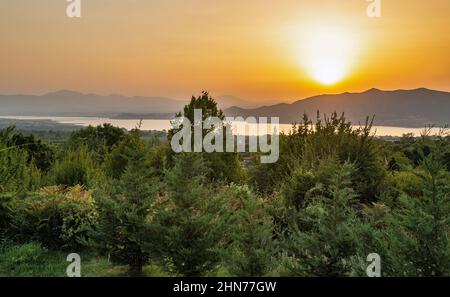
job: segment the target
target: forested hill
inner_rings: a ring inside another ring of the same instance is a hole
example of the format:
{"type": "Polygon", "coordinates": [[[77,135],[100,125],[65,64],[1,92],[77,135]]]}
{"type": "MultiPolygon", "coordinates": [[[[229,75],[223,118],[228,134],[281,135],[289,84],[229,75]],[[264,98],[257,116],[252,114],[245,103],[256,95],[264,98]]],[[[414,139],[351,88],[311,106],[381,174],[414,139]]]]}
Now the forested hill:
{"type": "Polygon", "coordinates": [[[310,117],[315,117],[318,109],[322,113],[330,114],[336,110],[338,113],[345,112],[347,118],[354,123],[363,122],[367,116],[375,115],[375,125],[406,127],[424,127],[424,125],[434,124],[440,126],[450,123],[450,93],[421,88],[419,89],[407,90],[384,91],[376,89],[371,89],[362,93],[345,93],[333,95],[321,95],[312,97],[297,101],[291,104],[280,104],[269,106],[265,106],[254,109],[244,109],[237,107],[231,107],[225,111],[228,116],[279,116],[282,123],[291,123],[299,121],[303,113],[307,113],[310,117]]]}

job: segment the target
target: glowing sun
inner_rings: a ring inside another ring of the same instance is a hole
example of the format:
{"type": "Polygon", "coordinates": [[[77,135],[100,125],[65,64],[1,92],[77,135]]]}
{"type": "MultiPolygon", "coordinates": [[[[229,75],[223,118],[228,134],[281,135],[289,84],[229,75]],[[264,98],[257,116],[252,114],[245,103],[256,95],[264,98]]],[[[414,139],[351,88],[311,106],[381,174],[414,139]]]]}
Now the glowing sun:
{"type": "Polygon", "coordinates": [[[307,30],[303,37],[301,47],[301,55],[302,63],[307,72],[313,79],[322,84],[327,85],[335,84],[345,78],[351,68],[356,48],[351,33],[340,28],[332,27],[315,27],[307,30]]]}

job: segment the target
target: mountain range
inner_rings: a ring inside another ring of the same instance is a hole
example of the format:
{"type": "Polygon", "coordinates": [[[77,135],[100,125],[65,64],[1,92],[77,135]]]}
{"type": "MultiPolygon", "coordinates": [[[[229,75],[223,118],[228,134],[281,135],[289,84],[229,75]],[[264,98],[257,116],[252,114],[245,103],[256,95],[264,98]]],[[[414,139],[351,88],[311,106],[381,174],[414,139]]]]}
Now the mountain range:
{"type": "Polygon", "coordinates": [[[284,103],[252,109],[245,109],[238,107],[233,107],[229,108],[225,111],[228,116],[242,116],[245,118],[250,116],[261,117],[267,117],[276,116],[280,118],[280,122],[290,124],[300,121],[305,112],[310,118],[315,119],[318,111],[322,114],[331,114],[332,112],[345,113],[346,118],[355,124],[364,122],[367,116],[371,117],[375,116],[374,124],[381,126],[408,127],[415,127],[419,128],[429,125],[443,126],[450,123],[450,92],[438,91],[422,88],[418,89],[408,90],[384,91],[377,89],[371,89],[361,93],[346,93],[331,95],[322,95],[311,97],[288,104],[284,103]]]}
{"type": "MultiPolygon", "coordinates": [[[[422,88],[417,89],[386,91],[372,89],[359,93],[347,93],[315,96],[296,101],[290,104],[284,103],[250,109],[254,103],[230,95],[217,97],[216,100],[227,116],[258,117],[280,117],[280,123],[290,124],[300,121],[304,112],[314,119],[318,110],[322,114],[329,114],[333,112],[345,113],[346,118],[355,123],[364,122],[367,116],[375,116],[375,125],[401,127],[421,127],[432,124],[439,126],[450,124],[450,93],[422,88]]],[[[129,97],[118,95],[111,95],[105,96],[93,94],[84,94],[77,92],[64,90],[41,95],[0,95],[0,116],[100,116],[127,119],[169,119],[176,112],[189,102],[161,97],[129,97]]]]}
{"type": "MultiPolygon", "coordinates": [[[[179,111],[189,102],[185,101],[162,97],[144,97],[140,96],[130,97],[119,95],[109,95],[105,96],[94,94],[83,94],[78,92],[67,90],[61,90],[42,95],[0,95],[0,116],[18,115],[23,116],[110,116],[117,117],[123,115],[128,118],[132,114],[145,114],[150,117],[156,116],[162,118],[168,117],[164,113],[169,115],[179,111]]],[[[233,96],[228,95],[216,97],[218,104],[223,109],[236,105],[243,107],[256,107],[249,102],[233,96]]]]}

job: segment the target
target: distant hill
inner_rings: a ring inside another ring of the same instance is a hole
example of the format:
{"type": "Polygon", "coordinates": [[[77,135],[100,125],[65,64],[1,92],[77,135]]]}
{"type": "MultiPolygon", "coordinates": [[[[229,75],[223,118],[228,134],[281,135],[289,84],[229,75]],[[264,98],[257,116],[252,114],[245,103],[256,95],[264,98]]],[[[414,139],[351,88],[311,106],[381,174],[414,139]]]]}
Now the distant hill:
{"type": "Polygon", "coordinates": [[[259,106],[255,102],[251,102],[247,100],[230,95],[224,95],[226,96],[221,96],[215,97],[215,99],[218,104],[222,109],[226,109],[234,106],[238,106],[242,108],[254,108],[259,106]]]}
{"type": "MultiPolygon", "coordinates": [[[[144,115],[144,118],[151,118],[155,116],[159,118],[167,116],[161,114],[172,114],[181,110],[188,103],[188,99],[184,101],[161,97],[128,97],[120,95],[111,95],[105,96],[94,94],[84,94],[77,92],[66,90],[62,90],[38,96],[36,95],[0,95],[0,115],[4,115],[63,116],[107,116],[128,118],[134,114],[136,114],[135,118],[144,115]]],[[[238,105],[242,107],[252,107],[247,101],[231,96],[220,96],[216,98],[220,107],[224,109],[234,105],[238,105]]]]}
{"type": "Polygon", "coordinates": [[[104,96],[93,94],[84,94],[72,91],[62,90],[40,96],[30,95],[0,95],[0,115],[100,115],[104,115],[122,113],[144,113],[142,112],[157,113],[174,112],[180,110],[187,102],[161,97],[127,97],[119,95],[112,95],[104,96]]]}
{"type": "Polygon", "coordinates": [[[335,111],[339,113],[345,112],[346,118],[352,121],[352,123],[364,122],[366,117],[375,115],[375,125],[385,126],[408,127],[423,127],[429,124],[434,124],[440,126],[450,123],[450,92],[437,91],[424,88],[419,89],[409,90],[383,91],[376,89],[371,89],[361,93],[347,93],[332,95],[321,95],[312,97],[297,101],[291,104],[284,103],[270,106],[265,106],[252,109],[245,109],[238,107],[232,107],[225,110],[226,116],[243,116],[244,118],[250,116],[262,117],[279,116],[281,123],[292,123],[300,121],[303,113],[308,114],[314,120],[318,110],[323,114],[329,114],[335,111]]]}
{"type": "MultiPolygon", "coordinates": [[[[250,108],[254,103],[229,95],[216,97],[219,105],[225,112],[226,116],[251,116],[262,117],[279,116],[281,123],[289,123],[299,122],[304,112],[314,119],[318,110],[323,114],[329,114],[335,111],[339,113],[345,112],[347,118],[356,124],[365,121],[366,116],[375,116],[375,125],[406,127],[423,127],[429,124],[441,125],[450,124],[450,93],[446,92],[420,88],[421,89],[386,91],[373,89],[360,93],[348,93],[314,96],[289,104],[285,103],[255,108],[250,108]]],[[[84,94],[72,91],[63,90],[42,95],[0,95],[0,116],[28,115],[39,116],[100,116],[124,119],[166,119],[171,118],[174,113],[181,110],[188,101],[183,101],[161,97],[129,97],[118,95],[103,96],[94,94],[84,94]]]]}

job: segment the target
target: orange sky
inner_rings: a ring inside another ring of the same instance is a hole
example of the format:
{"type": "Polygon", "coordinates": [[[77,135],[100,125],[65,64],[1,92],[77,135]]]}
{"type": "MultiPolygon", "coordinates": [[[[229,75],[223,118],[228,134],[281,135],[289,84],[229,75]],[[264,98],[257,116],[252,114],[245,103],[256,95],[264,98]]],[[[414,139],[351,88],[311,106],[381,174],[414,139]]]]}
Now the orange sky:
{"type": "Polygon", "coordinates": [[[65,16],[66,0],[2,0],[0,6],[0,93],[43,93],[59,89],[67,89],[104,94],[118,93],[126,95],[156,95],[185,99],[205,88],[215,95],[232,95],[260,103],[287,102],[320,93],[333,93],[349,91],[360,91],[374,87],[388,89],[425,87],[450,91],[450,0],[382,0],[382,17],[374,19],[366,16],[367,0],[214,0],[82,0],[82,19],[70,19],[65,16]],[[301,62],[304,57],[304,45],[302,37],[319,26],[338,28],[350,36],[357,49],[351,55],[351,66],[341,82],[331,86],[324,86],[313,79],[301,62]]]}

